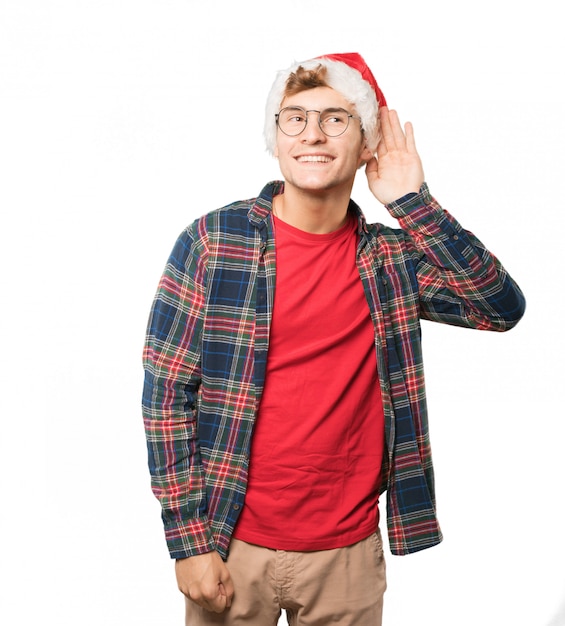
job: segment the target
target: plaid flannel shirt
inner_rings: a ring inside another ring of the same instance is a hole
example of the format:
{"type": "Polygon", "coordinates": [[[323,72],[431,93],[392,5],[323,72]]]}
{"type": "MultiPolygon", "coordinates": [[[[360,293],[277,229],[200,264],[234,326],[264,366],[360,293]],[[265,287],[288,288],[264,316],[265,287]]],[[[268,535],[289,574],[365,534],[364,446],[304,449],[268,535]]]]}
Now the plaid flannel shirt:
{"type": "MultiPolygon", "coordinates": [[[[165,533],[171,557],[182,558],[216,549],[226,559],[233,530],[244,502],[253,427],[264,384],[275,283],[275,245],[271,217],[272,197],[285,189],[282,181],[268,184],[258,198],[235,203],[199,218],[180,235],[167,263],[151,311],[144,354],[145,378],[143,408],[153,492],[161,503],[165,533]]],[[[378,224],[368,225],[353,200],[348,208],[359,217],[357,264],[375,328],[375,349],[385,416],[385,453],[382,491],[387,490],[387,525],[391,553],[406,554],[439,544],[442,537],[436,515],[433,472],[424,387],[420,318],[483,330],[504,331],[513,327],[523,315],[526,300],[496,258],[432,198],[425,183],[418,194],[411,194],[386,207],[402,226],[399,230],[378,224]]]]}

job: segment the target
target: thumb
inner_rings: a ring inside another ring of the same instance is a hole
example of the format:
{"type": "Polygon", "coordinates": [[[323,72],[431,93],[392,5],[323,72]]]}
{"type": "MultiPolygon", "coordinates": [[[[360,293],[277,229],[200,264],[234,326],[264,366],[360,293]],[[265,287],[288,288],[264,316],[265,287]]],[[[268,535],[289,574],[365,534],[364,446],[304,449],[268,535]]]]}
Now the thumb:
{"type": "Polygon", "coordinates": [[[234,588],[232,580],[230,575],[227,569],[220,577],[220,590],[221,594],[225,596],[226,600],[226,607],[229,608],[231,604],[232,598],[234,594],[234,588]]]}
{"type": "Polygon", "coordinates": [[[219,591],[221,602],[224,604],[225,608],[230,608],[232,599],[232,594],[230,594],[223,583],[220,583],[218,589],[219,587],[219,591]]]}
{"type": "Polygon", "coordinates": [[[368,176],[373,173],[377,173],[378,171],[378,163],[376,157],[373,156],[367,163],[365,168],[365,172],[367,176],[368,176]]]}

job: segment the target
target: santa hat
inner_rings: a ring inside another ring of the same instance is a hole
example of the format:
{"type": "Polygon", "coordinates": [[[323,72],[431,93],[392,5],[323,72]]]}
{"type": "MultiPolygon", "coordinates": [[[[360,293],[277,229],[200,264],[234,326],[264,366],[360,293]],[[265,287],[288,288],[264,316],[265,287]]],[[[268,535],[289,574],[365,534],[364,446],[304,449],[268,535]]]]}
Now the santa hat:
{"type": "Polygon", "coordinates": [[[264,133],[268,151],[273,155],[276,142],[276,130],[275,114],[279,111],[284,95],[286,83],[291,73],[295,72],[300,66],[307,70],[314,69],[321,64],[327,69],[326,81],[329,86],[337,91],[355,106],[356,111],[361,119],[361,123],[369,149],[375,153],[379,137],[379,129],[377,115],[379,106],[386,106],[386,100],[371,71],[362,57],[357,53],[338,53],[325,55],[295,64],[285,70],[279,71],[273,84],[267,100],[264,133]]]}

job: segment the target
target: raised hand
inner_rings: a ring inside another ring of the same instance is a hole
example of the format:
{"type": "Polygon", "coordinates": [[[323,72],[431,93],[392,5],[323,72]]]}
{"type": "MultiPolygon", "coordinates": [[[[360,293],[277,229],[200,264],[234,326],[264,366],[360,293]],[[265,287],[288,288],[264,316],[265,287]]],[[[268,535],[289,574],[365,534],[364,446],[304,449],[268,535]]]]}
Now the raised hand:
{"type": "Polygon", "coordinates": [[[381,139],[377,147],[377,155],[368,162],[365,170],[371,192],[383,205],[394,201],[411,192],[418,192],[424,180],[424,174],[422,164],[416,149],[412,124],[407,122],[403,130],[396,111],[383,107],[379,110],[381,126],[381,139]]]}

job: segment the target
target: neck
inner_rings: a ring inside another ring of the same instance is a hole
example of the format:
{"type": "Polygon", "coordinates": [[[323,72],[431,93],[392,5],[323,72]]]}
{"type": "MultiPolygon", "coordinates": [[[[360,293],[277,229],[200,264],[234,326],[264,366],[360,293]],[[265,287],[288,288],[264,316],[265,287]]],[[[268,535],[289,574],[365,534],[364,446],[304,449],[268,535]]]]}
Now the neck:
{"type": "Polygon", "coordinates": [[[335,189],[325,193],[315,194],[305,193],[285,183],[285,189],[284,193],[273,198],[273,211],[276,217],[296,228],[314,234],[326,234],[337,230],[346,223],[350,197],[350,193],[340,193],[335,189]]]}

